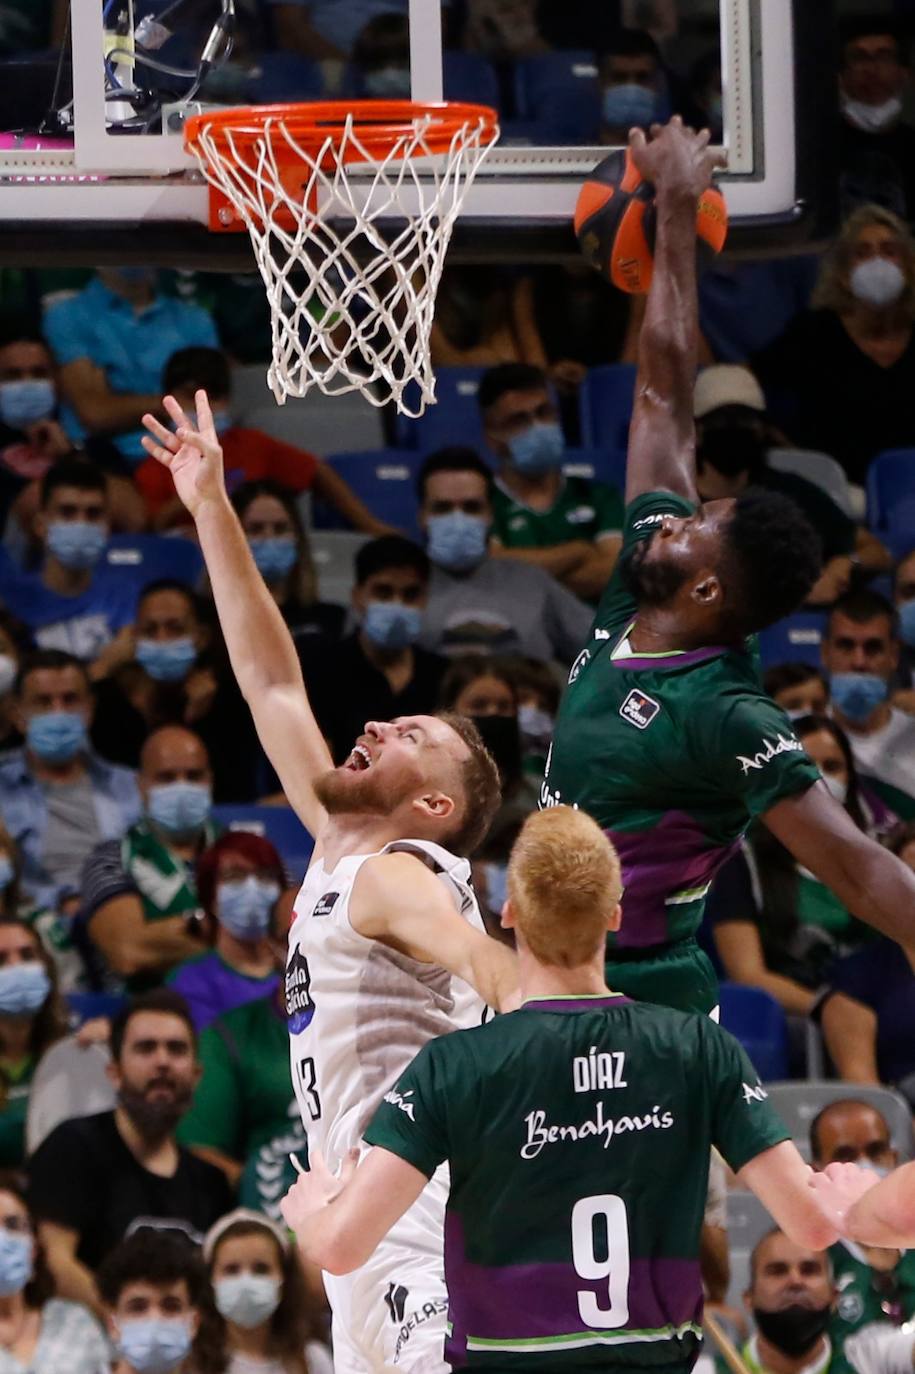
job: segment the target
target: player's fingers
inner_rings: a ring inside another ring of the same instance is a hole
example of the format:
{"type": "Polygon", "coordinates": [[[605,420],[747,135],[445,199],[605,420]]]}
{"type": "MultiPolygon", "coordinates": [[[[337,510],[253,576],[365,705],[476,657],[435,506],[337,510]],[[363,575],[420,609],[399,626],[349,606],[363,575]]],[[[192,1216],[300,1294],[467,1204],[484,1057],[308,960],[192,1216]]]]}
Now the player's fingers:
{"type": "Polygon", "coordinates": [[[647,145],[647,141],[644,129],[637,127],[629,130],[629,145],[632,150],[637,151],[644,149],[647,145]]]}
{"type": "Polygon", "coordinates": [[[170,451],[159,445],[152,439],[147,436],[142,436],[141,443],[147,453],[168,468],[174,456],[170,451]]]}
{"type": "Polygon", "coordinates": [[[164,446],[176,450],[180,446],[175,435],[152,414],[146,413],[142,418],[143,425],[158,442],[164,446]]]}
{"type": "Polygon", "coordinates": [[[174,396],[170,395],[166,395],[163,399],[163,406],[175,424],[176,428],[191,428],[191,422],[174,396]]]}
{"type": "Polygon", "coordinates": [[[197,414],[197,421],[198,429],[202,431],[213,428],[213,418],[211,409],[207,394],[205,390],[201,389],[195,393],[195,398],[197,414]]]}
{"type": "Polygon", "coordinates": [[[711,138],[711,132],[708,128],[704,128],[696,134],[697,143],[700,149],[704,149],[710,142],[711,138]]]}
{"type": "Polygon", "coordinates": [[[712,159],[712,166],[722,170],[727,168],[729,160],[727,150],[722,148],[713,152],[712,159]]]}

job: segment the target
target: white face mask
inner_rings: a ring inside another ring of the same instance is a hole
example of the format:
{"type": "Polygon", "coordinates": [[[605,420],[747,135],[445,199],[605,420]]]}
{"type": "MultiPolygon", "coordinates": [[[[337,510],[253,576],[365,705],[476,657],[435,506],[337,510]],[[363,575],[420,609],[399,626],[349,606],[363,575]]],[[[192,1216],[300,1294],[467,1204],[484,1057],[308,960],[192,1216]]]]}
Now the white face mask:
{"type": "Polygon", "coordinates": [[[902,112],[904,102],[898,97],[893,97],[879,105],[872,105],[843,96],[842,101],[842,112],[851,124],[865,133],[879,133],[898,120],[902,112]]]}
{"type": "Polygon", "coordinates": [[[900,267],[886,258],[874,257],[860,263],[852,270],[849,280],[850,289],[855,297],[864,304],[877,308],[883,308],[896,302],[902,294],[905,287],[905,277],[900,267]]]}
{"type": "Polygon", "coordinates": [[[820,774],[829,792],[840,804],[845,805],[847,799],[848,787],[847,783],[835,776],[822,773],[820,774]]]}

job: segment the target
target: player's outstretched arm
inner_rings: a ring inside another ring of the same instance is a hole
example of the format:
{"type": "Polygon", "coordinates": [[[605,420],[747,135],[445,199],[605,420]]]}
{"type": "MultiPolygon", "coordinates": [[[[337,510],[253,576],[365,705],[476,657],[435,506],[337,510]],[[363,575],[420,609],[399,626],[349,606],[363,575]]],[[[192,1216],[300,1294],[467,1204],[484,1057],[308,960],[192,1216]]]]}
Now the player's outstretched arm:
{"type": "Polygon", "coordinates": [[[343,1275],[363,1265],[390,1229],[418,1198],[429,1178],[404,1159],[380,1147],[373,1147],[355,1169],[351,1160],[344,1165],[339,1179],[331,1175],[319,1151],[310,1152],[310,1171],[300,1175],[281,1203],[281,1212],[304,1255],[330,1274],[343,1275]]]}
{"type": "Polygon", "coordinates": [[[858,829],[842,807],[820,782],[798,797],[785,798],[763,815],[764,822],[801,865],[807,868],[832,890],[846,908],[859,918],[902,944],[915,945],[915,876],[905,864],[858,829]]]}
{"type": "Polygon", "coordinates": [[[779,1227],[797,1244],[812,1250],[826,1249],[839,1238],[838,1228],[826,1214],[809,1186],[813,1171],[804,1161],[792,1141],[783,1141],[753,1157],[737,1174],[740,1185],[751,1190],[765,1206],[779,1227]]]}
{"type": "Polygon", "coordinates": [[[724,156],[709,150],[710,132],[694,133],[675,116],[666,127],[653,126],[648,137],[637,129],[629,135],[633,159],[645,178],[656,186],[657,226],[653,276],[639,341],[635,403],[629,441],[626,486],[627,504],[646,491],[666,490],[693,501],[697,500],[695,481],[695,433],[693,403],[699,339],[696,263],[696,215],[699,198],[709,185],[715,166],[724,165],[724,156]]]}
{"type": "Polygon", "coordinates": [[[196,393],[196,427],[173,397],[164,397],[163,406],[177,427],[174,434],[149,413],[143,421],[150,437],[143,437],[144,448],[170,471],[178,495],[194,519],[234,674],[251,710],[260,739],[280,779],[287,797],[311,833],[317,837],[326,816],[311,786],[315,778],[333,766],[331,756],[311,711],[293,642],[279,610],[254,563],[246,539],[226,493],[221,450],[205,392],[196,393]]]}
{"type": "Polygon", "coordinates": [[[350,919],[355,929],[366,937],[375,939],[420,962],[439,965],[469,984],[491,1008],[505,1012],[518,1006],[518,975],[516,958],[512,950],[470,925],[455,909],[439,879],[415,857],[401,852],[371,858],[361,866],[350,903],[350,919]]]}
{"type": "Polygon", "coordinates": [[[857,1244],[897,1249],[905,1249],[915,1245],[915,1162],[900,1166],[879,1182],[874,1173],[849,1164],[833,1164],[811,1178],[810,1185],[824,1211],[833,1218],[841,1235],[857,1244]]]}

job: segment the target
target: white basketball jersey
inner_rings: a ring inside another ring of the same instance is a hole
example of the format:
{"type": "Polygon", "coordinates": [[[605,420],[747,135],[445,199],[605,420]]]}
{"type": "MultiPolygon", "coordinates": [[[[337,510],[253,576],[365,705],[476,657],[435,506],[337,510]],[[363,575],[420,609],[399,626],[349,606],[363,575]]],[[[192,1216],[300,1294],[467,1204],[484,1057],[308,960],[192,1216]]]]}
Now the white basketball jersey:
{"type": "MultiPolygon", "coordinates": [[[[416,961],[356,932],[349,920],[349,905],[354,884],[362,864],[373,855],[346,856],[329,872],[321,859],[310,867],[297,898],[289,939],[285,986],[293,1083],[310,1149],[319,1148],[333,1173],[353,1146],[360,1146],[363,1132],[382,1097],[426,1042],[444,1033],[481,1024],[486,1015],[485,1004],[469,986],[440,967],[416,961]]],[[[477,929],[485,929],[470,882],[470,864],[431,842],[400,839],[380,851],[413,853],[438,876],[460,914],[477,929]]]]}

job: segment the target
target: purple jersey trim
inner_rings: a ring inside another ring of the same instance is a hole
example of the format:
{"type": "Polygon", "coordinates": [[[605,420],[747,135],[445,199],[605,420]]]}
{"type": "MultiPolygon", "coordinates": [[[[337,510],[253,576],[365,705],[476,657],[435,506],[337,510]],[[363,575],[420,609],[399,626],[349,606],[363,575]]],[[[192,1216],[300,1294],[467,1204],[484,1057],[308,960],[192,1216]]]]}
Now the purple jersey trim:
{"type": "Polygon", "coordinates": [[[654,656],[641,657],[637,654],[627,657],[614,657],[610,654],[609,663],[613,667],[629,670],[645,670],[662,671],[695,666],[734,651],[726,646],[709,646],[698,649],[654,656]]]}
{"type": "Polygon", "coordinates": [[[593,995],[544,997],[534,998],[522,1003],[520,1010],[558,1012],[579,1012],[607,1010],[628,1003],[632,1000],[624,995],[612,993],[608,995],[593,995]]]}

